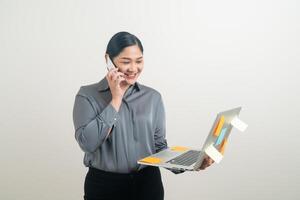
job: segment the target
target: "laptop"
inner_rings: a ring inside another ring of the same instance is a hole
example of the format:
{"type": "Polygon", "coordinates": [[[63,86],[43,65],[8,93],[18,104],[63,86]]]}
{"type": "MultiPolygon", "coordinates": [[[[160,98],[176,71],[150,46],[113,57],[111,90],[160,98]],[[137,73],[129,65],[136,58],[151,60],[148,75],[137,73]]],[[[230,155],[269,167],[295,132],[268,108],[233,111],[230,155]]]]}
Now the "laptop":
{"type": "Polygon", "coordinates": [[[217,164],[221,161],[223,157],[225,148],[227,144],[229,135],[233,127],[234,127],[241,131],[245,131],[248,125],[239,119],[239,114],[241,110],[241,106],[233,109],[228,110],[218,113],[216,118],[210,131],[201,149],[190,148],[183,146],[173,146],[159,152],[138,160],[137,164],[162,167],[166,168],[187,171],[194,171],[200,167],[206,155],[210,156],[217,164]]]}

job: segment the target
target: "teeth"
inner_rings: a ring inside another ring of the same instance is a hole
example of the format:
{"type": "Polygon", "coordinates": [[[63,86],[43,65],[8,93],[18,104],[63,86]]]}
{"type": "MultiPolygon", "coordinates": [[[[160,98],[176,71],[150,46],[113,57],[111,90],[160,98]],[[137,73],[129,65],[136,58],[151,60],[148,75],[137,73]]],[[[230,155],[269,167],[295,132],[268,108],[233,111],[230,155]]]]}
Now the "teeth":
{"type": "Polygon", "coordinates": [[[131,77],[135,77],[136,74],[132,75],[125,74],[127,75],[125,76],[131,77]]]}

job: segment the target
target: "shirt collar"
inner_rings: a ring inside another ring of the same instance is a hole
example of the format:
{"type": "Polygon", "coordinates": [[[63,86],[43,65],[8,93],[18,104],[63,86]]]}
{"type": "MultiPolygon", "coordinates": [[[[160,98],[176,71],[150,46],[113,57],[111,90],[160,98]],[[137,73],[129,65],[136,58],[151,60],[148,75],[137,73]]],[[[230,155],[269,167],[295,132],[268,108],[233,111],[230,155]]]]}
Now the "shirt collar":
{"type": "MultiPolygon", "coordinates": [[[[99,92],[109,90],[109,87],[108,82],[105,76],[100,82],[99,80],[98,87],[98,91],[101,91],[99,92]]],[[[134,83],[136,84],[132,85],[136,88],[137,88],[138,91],[140,91],[141,87],[139,83],[137,82],[134,83]]]]}

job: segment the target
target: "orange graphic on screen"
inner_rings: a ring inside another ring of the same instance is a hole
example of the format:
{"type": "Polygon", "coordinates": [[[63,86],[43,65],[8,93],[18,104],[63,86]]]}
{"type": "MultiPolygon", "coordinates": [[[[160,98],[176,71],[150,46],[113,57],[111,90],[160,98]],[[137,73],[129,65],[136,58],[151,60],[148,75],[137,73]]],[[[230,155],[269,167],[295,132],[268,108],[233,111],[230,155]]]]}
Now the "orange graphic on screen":
{"type": "Polygon", "coordinates": [[[214,131],[214,136],[218,137],[223,126],[225,121],[225,117],[224,116],[220,116],[222,117],[220,118],[214,131]]]}

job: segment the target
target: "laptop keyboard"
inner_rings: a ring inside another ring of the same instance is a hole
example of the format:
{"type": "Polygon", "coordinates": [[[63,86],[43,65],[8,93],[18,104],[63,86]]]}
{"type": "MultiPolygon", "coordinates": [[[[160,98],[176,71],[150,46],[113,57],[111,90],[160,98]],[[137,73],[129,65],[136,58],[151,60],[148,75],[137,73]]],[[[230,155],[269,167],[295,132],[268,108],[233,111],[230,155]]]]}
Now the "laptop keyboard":
{"type": "Polygon", "coordinates": [[[189,166],[196,162],[200,153],[200,151],[192,150],[190,150],[185,153],[178,156],[168,161],[167,163],[176,164],[178,165],[189,166]]]}

